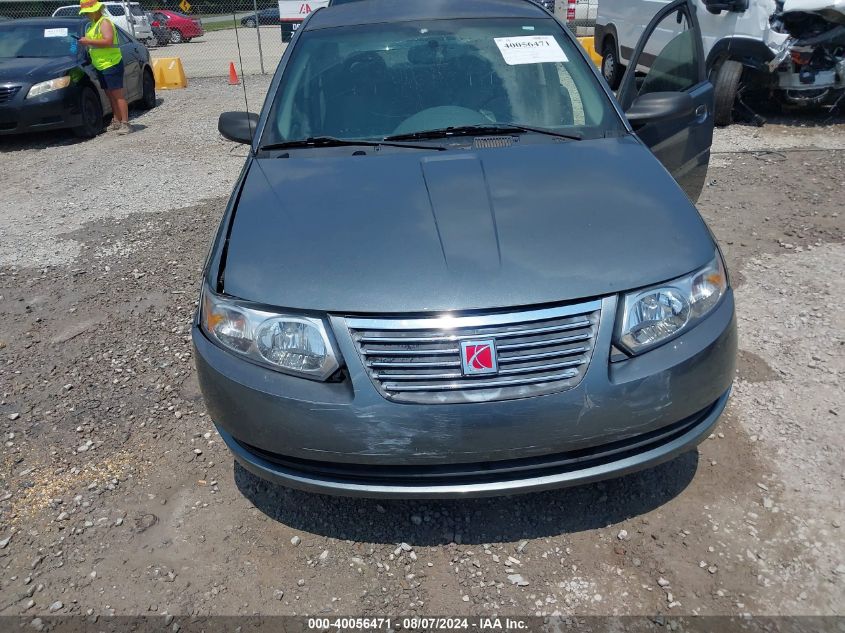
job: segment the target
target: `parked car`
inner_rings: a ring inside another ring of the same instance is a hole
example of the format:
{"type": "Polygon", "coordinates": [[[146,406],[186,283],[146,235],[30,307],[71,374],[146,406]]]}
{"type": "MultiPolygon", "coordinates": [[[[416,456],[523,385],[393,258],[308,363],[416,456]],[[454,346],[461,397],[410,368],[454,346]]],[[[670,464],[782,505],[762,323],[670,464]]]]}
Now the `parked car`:
{"type": "Polygon", "coordinates": [[[627,73],[616,101],[571,32],[538,6],[523,0],[421,3],[365,0],[311,13],[275,74],[261,114],[223,113],[218,124],[223,137],[252,145],[209,254],[192,334],[199,381],[212,420],[239,463],[260,476],[296,488],[336,494],[406,498],[509,494],[587,482],[647,467],[691,449],[710,434],[727,402],[733,380],[737,340],[733,295],[717,243],[692,202],[702,189],[712,138],[712,86],[707,79],[694,9],[688,0],[676,0],[658,11],[631,57],[637,61],[660,27],[680,13],[687,28],[658,54],[644,78],[627,73]]]}
{"type": "MultiPolygon", "coordinates": [[[[0,135],[69,128],[80,137],[91,137],[102,131],[111,114],[109,102],[100,85],[86,50],[79,46],[74,36],[81,37],[90,22],[77,18],[43,18],[12,20],[0,24],[0,135]]],[[[118,27],[118,40],[125,64],[125,86],[127,100],[147,110],[155,106],[155,83],[147,48],[118,27]]]]}
{"type": "Polygon", "coordinates": [[[160,9],[155,11],[154,15],[159,16],[159,20],[164,19],[166,25],[171,31],[171,43],[189,42],[193,39],[204,35],[204,28],[200,18],[194,18],[183,13],[166,9],[160,9]]]}
{"type": "Polygon", "coordinates": [[[166,25],[166,16],[160,13],[158,19],[155,15],[148,12],[147,17],[151,25],[156,45],[159,46],[166,46],[171,42],[172,32],[166,25]]]}
{"type": "MultiPolygon", "coordinates": [[[[153,41],[154,37],[151,26],[141,5],[137,2],[126,3],[118,2],[103,2],[104,8],[104,14],[112,20],[114,24],[140,41],[153,41]],[[128,4],[130,15],[126,15],[124,4],[128,4]]],[[[79,3],[60,7],[53,12],[53,17],[63,17],[70,18],[79,16],[79,3]]]]}
{"type": "MultiPolygon", "coordinates": [[[[702,33],[706,68],[715,85],[715,120],[718,125],[730,124],[740,87],[763,93],[764,97],[799,105],[831,103],[841,99],[845,89],[845,3],[827,0],[717,0],[694,0],[702,33]]],[[[655,5],[653,0],[600,0],[594,44],[603,57],[602,72],[612,88],[618,85],[633,48],[644,28],[643,14],[655,5]]],[[[663,41],[673,36],[671,29],[664,29],[663,41]]],[[[640,64],[640,70],[648,69],[648,64],[640,64]]]]}
{"type": "Polygon", "coordinates": [[[269,8],[260,10],[254,13],[248,14],[241,19],[241,25],[250,28],[255,28],[259,25],[280,25],[280,14],[278,6],[269,8]]]}

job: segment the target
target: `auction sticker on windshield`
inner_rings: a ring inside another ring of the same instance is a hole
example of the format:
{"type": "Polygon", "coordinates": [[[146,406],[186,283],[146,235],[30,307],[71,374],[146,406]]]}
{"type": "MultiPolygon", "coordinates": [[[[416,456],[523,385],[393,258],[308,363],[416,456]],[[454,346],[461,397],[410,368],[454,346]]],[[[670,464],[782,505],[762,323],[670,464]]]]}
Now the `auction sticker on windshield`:
{"type": "Polygon", "coordinates": [[[55,37],[67,37],[68,33],[68,28],[48,28],[44,30],[44,38],[55,37]]]}
{"type": "Polygon", "coordinates": [[[526,36],[494,38],[495,42],[507,64],[512,65],[532,64],[554,62],[567,62],[568,58],[554,37],[538,35],[539,36],[526,36]]]}

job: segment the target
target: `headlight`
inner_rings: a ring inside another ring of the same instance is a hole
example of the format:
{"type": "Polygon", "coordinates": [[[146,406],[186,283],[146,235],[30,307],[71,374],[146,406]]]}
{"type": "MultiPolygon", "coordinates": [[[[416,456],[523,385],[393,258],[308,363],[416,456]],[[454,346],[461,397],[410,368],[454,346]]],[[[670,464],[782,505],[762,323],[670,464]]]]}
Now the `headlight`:
{"type": "Polygon", "coordinates": [[[692,274],[659,286],[627,294],[623,299],[620,323],[616,336],[616,343],[632,354],[639,354],[666,342],[693,327],[715,308],[728,288],[726,272],[718,250],[713,259],[708,265],[692,274]]]}
{"type": "Polygon", "coordinates": [[[323,322],[319,319],[301,316],[287,315],[253,309],[241,302],[219,296],[203,287],[200,320],[202,328],[211,339],[227,349],[261,364],[281,371],[324,381],[338,369],[339,364],[323,322]]]}
{"type": "Polygon", "coordinates": [[[71,82],[70,75],[38,83],[32,86],[29,90],[26,98],[32,98],[57,90],[68,87],[71,82]]]}

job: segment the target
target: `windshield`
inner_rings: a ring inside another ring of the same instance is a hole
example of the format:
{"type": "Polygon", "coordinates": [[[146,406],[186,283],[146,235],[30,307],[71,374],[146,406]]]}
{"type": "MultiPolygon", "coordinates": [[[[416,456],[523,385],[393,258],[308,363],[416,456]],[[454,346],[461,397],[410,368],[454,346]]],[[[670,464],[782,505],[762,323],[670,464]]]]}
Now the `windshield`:
{"type": "Polygon", "coordinates": [[[530,20],[508,19],[469,19],[365,25],[303,32],[281,80],[262,139],[262,145],[321,136],[349,139],[375,139],[455,126],[518,124],[596,138],[625,128],[573,43],[554,20],[547,18],[530,20]]]}
{"type": "Polygon", "coordinates": [[[70,35],[80,35],[80,27],[60,27],[40,25],[19,25],[9,24],[0,27],[0,58],[48,58],[72,55],[75,41],[70,35]]]}

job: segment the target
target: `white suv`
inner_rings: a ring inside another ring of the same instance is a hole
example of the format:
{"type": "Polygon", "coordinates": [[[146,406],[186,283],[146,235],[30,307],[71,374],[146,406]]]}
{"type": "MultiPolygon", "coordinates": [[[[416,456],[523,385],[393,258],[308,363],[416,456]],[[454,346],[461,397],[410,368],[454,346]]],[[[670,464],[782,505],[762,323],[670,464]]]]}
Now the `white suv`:
{"type": "MultiPolygon", "coordinates": [[[[154,39],[152,29],[144,10],[138,2],[125,3],[119,2],[103,2],[104,14],[112,20],[118,27],[142,41],[149,41],[154,39]],[[127,7],[130,14],[127,17],[127,7]]],[[[53,12],[52,17],[73,17],[79,15],[79,4],[60,7],[53,12]]]]}

